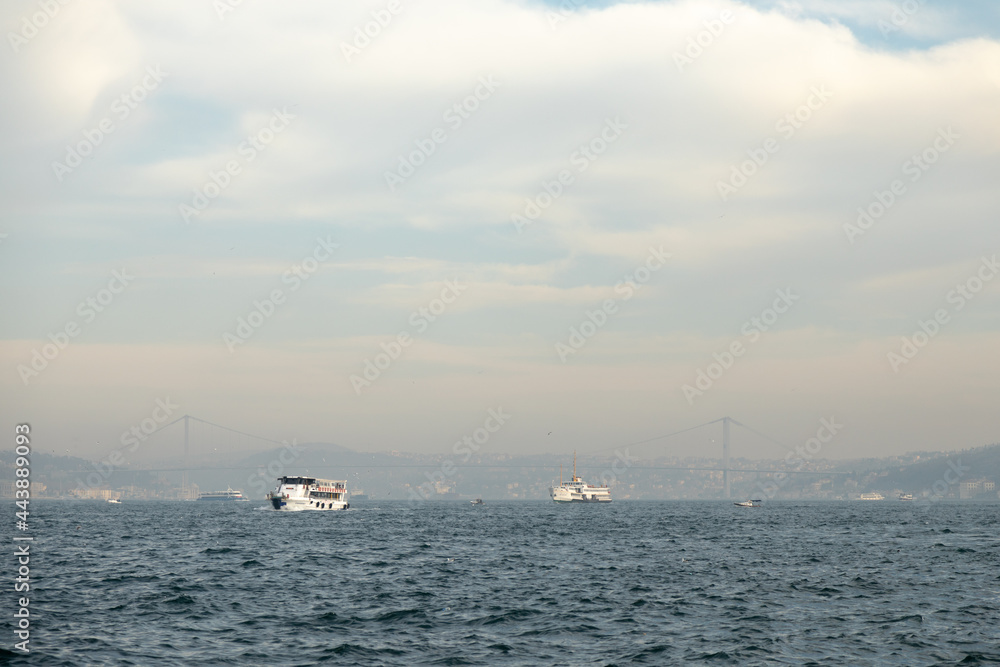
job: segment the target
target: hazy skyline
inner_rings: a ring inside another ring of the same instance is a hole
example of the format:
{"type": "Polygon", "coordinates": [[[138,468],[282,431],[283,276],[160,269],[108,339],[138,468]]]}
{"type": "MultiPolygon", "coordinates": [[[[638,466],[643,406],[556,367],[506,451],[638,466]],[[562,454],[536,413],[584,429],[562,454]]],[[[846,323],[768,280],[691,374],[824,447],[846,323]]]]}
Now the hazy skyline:
{"type": "MultiPolygon", "coordinates": [[[[501,406],[511,416],[488,444],[492,453],[589,451],[651,437],[729,415],[792,446],[813,437],[825,417],[844,424],[821,455],[836,458],[972,447],[997,442],[1000,227],[996,194],[1000,163],[1000,12],[989,2],[807,2],[482,3],[379,1],[338,8],[311,1],[288,7],[222,0],[151,6],[137,2],[66,3],[49,16],[38,2],[11,2],[0,11],[5,40],[0,223],[0,401],[7,424],[30,422],[42,448],[91,457],[104,454],[169,398],[172,419],[185,413],[272,438],[333,442],[356,450],[446,451],[501,406]]],[[[701,438],[664,451],[715,456],[701,438]]],[[[774,447],[749,443],[734,456],[775,456],[774,447]]]]}

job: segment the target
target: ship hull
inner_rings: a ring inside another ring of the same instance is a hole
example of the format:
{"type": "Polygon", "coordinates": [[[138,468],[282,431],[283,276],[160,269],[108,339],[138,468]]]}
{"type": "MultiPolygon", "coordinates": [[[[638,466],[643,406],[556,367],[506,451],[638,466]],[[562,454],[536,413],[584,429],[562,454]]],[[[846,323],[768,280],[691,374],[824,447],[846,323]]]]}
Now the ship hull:
{"type": "Polygon", "coordinates": [[[610,503],[612,500],[610,493],[604,488],[600,487],[587,490],[583,492],[557,487],[550,489],[550,498],[557,503],[610,503]]]}
{"type": "Polygon", "coordinates": [[[283,498],[272,497],[270,499],[273,509],[284,511],[333,511],[349,509],[349,503],[343,501],[323,502],[310,502],[309,500],[300,498],[283,498]]]}

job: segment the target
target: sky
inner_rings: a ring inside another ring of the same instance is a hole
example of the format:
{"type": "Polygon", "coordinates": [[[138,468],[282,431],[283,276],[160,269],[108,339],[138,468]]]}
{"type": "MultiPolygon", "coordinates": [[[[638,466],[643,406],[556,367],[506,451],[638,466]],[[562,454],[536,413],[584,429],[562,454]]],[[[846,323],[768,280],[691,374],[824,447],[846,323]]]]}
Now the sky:
{"type": "MultiPolygon", "coordinates": [[[[541,2],[439,0],[277,4],[257,0],[32,2],[3,3],[0,113],[0,411],[5,430],[29,421],[42,448],[95,458],[118,446],[130,428],[191,415],[277,440],[324,441],[363,451],[446,452],[499,409],[509,416],[489,439],[489,452],[517,454],[605,450],[730,416],[772,438],[734,440],[734,456],[777,456],[817,435],[828,419],[821,456],[841,458],[972,447],[998,442],[1000,283],[997,178],[1000,173],[1000,10],[991,2],[541,2]]],[[[643,453],[717,456],[719,431],[647,445],[643,453]]]]}

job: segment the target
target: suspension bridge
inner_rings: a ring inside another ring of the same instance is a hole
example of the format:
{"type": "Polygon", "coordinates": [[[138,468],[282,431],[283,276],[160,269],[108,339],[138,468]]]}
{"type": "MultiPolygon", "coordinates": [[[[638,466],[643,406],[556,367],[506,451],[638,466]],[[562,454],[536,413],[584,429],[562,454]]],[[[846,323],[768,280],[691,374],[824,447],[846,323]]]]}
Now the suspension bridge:
{"type": "MultiPolygon", "coordinates": [[[[190,471],[223,471],[248,470],[247,466],[233,466],[237,457],[244,457],[288,443],[250,433],[186,414],[151,432],[143,441],[158,440],[158,446],[142,445],[147,451],[160,454],[163,460],[182,458],[182,466],[145,465],[138,469],[150,472],[178,472],[182,474],[182,487],[188,488],[190,471]],[[183,431],[183,439],[179,440],[179,429],[183,431]],[[166,444],[174,435],[172,445],[166,444]]],[[[795,450],[741,422],[728,416],[638,441],[582,453],[592,455],[666,441],[678,436],[715,425],[721,425],[721,466],[643,465],[644,470],[713,471],[722,473],[722,491],[725,498],[731,498],[732,473],[788,474],[833,476],[854,474],[850,472],[732,467],[731,452],[733,427],[739,427],[782,449],[782,456],[795,450]]],[[[384,458],[380,461],[354,464],[343,461],[337,463],[337,468],[422,468],[439,468],[440,462],[422,464],[411,461],[403,463],[386,462],[384,458]]],[[[514,469],[524,465],[473,464],[463,467],[514,469]]]]}
{"type": "MultiPolygon", "coordinates": [[[[643,466],[649,469],[681,470],[686,471],[715,471],[723,473],[723,494],[726,499],[731,499],[731,474],[735,472],[748,473],[820,475],[825,476],[850,476],[854,472],[747,468],[733,468],[730,461],[731,433],[731,425],[741,427],[772,444],[779,446],[784,450],[785,454],[794,453],[798,459],[798,451],[785,445],[770,437],[730,417],[724,417],[662,435],[618,446],[617,449],[643,445],[664,440],[716,424],[722,424],[722,465],[705,467],[683,466],[643,466]]],[[[606,448],[597,451],[607,452],[612,450],[606,448]]]]}
{"type": "Polygon", "coordinates": [[[189,484],[188,475],[191,468],[191,422],[218,430],[215,435],[209,435],[215,445],[212,450],[212,457],[215,457],[221,446],[223,451],[221,455],[226,457],[238,454],[248,454],[260,448],[251,446],[247,448],[245,439],[255,442],[267,443],[271,445],[282,445],[287,443],[248,433],[186,414],[161,427],[157,432],[163,432],[170,427],[176,424],[183,423],[183,466],[180,470],[183,474],[182,487],[187,488],[189,484]],[[225,435],[220,438],[218,434],[219,430],[225,435]]]}

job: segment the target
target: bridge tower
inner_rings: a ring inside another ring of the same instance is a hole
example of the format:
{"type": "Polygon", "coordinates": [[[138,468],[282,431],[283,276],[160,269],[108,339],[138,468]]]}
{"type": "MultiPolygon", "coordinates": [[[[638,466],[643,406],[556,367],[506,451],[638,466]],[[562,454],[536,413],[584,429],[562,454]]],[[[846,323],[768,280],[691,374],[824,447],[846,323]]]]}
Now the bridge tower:
{"type": "Polygon", "coordinates": [[[184,414],[184,466],[182,484],[183,493],[187,496],[189,479],[188,480],[189,457],[189,423],[190,417],[184,414]]]}
{"type": "Polygon", "coordinates": [[[722,420],[723,424],[723,471],[724,493],[725,499],[731,499],[730,474],[730,424],[731,418],[725,416],[722,420]]]}

